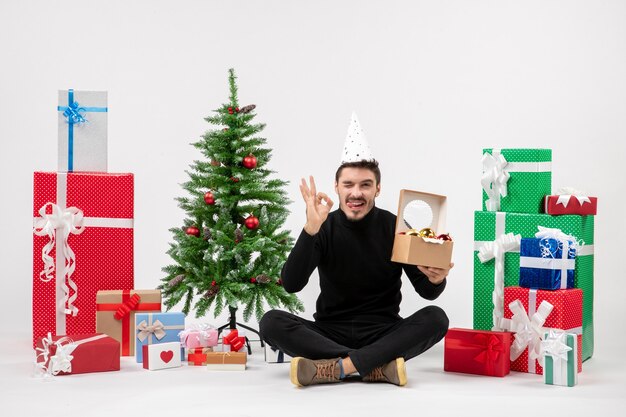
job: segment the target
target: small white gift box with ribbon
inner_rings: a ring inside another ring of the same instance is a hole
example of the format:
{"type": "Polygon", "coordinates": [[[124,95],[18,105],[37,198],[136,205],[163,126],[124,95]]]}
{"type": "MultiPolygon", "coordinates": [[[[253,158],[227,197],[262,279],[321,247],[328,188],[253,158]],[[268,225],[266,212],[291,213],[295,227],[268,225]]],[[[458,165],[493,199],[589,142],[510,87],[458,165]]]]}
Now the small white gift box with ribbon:
{"type": "Polygon", "coordinates": [[[142,351],[142,361],[144,369],[155,370],[179,367],[181,366],[181,347],[180,342],[167,342],[169,343],[164,343],[148,345],[143,345],[141,349],[142,351]]]}
{"type": "Polygon", "coordinates": [[[57,109],[58,115],[58,172],[65,172],[81,171],[86,172],[107,172],[107,120],[108,108],[106,91],[76,91],[71,90],[60,90],[57,109]]]}

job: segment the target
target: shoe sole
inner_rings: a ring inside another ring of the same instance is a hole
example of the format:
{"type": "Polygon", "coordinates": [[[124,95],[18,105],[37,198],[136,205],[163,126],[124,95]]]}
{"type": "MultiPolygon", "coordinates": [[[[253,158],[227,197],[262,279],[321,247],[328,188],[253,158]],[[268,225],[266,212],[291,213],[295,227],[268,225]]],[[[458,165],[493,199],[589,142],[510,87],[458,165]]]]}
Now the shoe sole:
{"type": "Polygon", "coordinates": [[[298,387],[302,387],[303,386],[298,380],[297,375],[298,365],[299,361],[303,358],[299,357],[294,357],[296,358],[292,358],[290,368],[290,379],[293,384],[298,387]]]}
{"type": "Polygon", "coordinates": [[[400,357],[396,359],[396,362],[397,370],[399,381],[399,386],[403,386],[407,384],[407,378],[404,358],[400,357]]]}

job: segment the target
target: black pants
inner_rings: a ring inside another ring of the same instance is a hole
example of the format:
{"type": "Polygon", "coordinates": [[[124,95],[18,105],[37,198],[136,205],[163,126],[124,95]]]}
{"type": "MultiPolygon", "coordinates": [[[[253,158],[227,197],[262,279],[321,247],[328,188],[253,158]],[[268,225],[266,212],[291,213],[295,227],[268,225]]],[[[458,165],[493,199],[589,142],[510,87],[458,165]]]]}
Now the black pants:
{"type": "Polygon", "coordinates": [[[317,321],[313,322],[284,311],[274,310],[266,312],[259,324],[261,336],[266,343],[293,357],[300,356],[311,359],[326,359],[349,356],[360,375],[364,376],[370,373],[373,369],[398,357],[408,360],[424,352],[441,340],[447,332],[449,321],[444,311],[436,306],[428,306],[403,319],[362,319],[338,322],[317,321]]]}

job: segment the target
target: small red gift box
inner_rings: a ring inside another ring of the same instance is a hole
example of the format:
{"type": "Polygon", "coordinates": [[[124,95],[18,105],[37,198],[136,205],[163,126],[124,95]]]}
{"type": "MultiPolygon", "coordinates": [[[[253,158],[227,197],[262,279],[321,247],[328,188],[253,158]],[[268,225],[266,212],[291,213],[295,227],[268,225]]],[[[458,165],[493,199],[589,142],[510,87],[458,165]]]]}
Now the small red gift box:
{"type": "MultiPolygon", "coordinates": [[[[508,330],[516,332],[511,349],[511,370],[542,375],[543,369],[538,360],[541,356],[540,346],[544,331],[548,329],[559,329],[567,332],[577,334],[578,345],[582,347],[582,307],[583,293],[582,289],[546,290],[539,290],[520,287],[504,287],[504,327],[508,330]],[[523,349],[517,358],[514,359],[515,353],[523,349]],[[532,353],[529,355],[529,348],[524,346],[529,346],[532,353]]],[[[578,372],[582,372],[582,349],[578,349],[578,372]]]]}
{"type": "Polygon", "coordinates": [[[444,371],[502,377],[508,375],[510,371],[510,347],[513,333],[454,328],[450,328],[447,333],[444,340],[444,371]]]}
{"type": "Polygon", "coordinates": [[[551,215],[564,215],[568,214],[579,215],[596,215],[597,209],[597,197],[591,197],[575,195],[547,195],[544,200],[544,212],[551,215]]]}
{"type": "Polygon", "coordinates": [[[133,258],[133,174],[126,174],[71,172],[34,172],[33,225],[33,291],[32,295],[33,347],[37,339],[48,334],[83,334],[96,332],[96,311],[95,298],[98,290],[120,289],[127,290],[134,288],[133,258]]]}
{"type": "Polygon", "coordinates": [[[223,346],[223,351],[229,351],[236,352],[240,350],[244,347],[245,343],[245,337],[239,335],[237,329],[233,329],[226,335],[222,338],[223,346]]]}
{"type": "Polygon", "coordinates": [[[95,334],[81,334],[65,336],[50,336],[38,338],[36,343],[37,367],[44,373],[51,375],[62,375],[109,371],[116,371],[120,370],[119,342],[105,334],[97,333],[95,334]]]}
{"type": "Polygon", "coordinates": [[[207,364],[207,354],[214,351],[212,347],[198,347],[194,348],[186,348],[187,357],[187,361],[189,366],[201,366],[207,364]]]}

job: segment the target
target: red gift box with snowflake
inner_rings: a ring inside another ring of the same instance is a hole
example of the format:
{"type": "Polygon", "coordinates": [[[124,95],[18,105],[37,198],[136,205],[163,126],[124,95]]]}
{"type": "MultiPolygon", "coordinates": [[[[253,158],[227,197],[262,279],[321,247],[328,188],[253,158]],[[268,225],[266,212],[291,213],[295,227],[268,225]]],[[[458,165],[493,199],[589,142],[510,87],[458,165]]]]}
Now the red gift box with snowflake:
{"type": "Polygon", "coordinates": [[[133,231],[134,179],[133,174],[70,172],[34,172],[33,281],[33,347],[37,339],[50,333],[58,335],[96,333],[96,294],[98,290],[131,290],[134,286],[133,257],[133,231]]]}
{"type": "MultiPolygon", "coordinates": [[[[582,309],[583,291],[579,289],[568,289],[552,291],[515,287],[504,287],[504,317],[500,327],[515,333],[511,347],[511,370],[538,374],[543,375],[541,341],[546,330],[557,329],[576,334],[579,346],[582,346],[582,309]]],[[[579,348],[577,357],[578,367],[578,372],[582,372],[582,350],[579,348]]]]}

